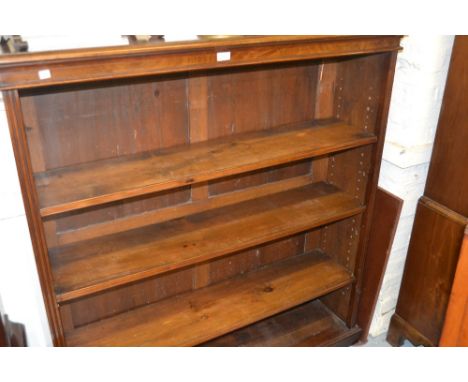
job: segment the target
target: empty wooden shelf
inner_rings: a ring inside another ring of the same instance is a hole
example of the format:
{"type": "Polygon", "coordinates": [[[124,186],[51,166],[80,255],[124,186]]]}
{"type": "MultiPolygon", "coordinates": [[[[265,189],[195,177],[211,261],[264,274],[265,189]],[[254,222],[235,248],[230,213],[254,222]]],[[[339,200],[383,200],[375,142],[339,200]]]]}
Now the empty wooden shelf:
{"type": "Polygon", "coordinates": [[[299,126],[271,129],[213,141],[196,143],[184,147],[115,158],[52,170],[37,175],[36,180],[42,216],[45,216],[132,197],[215,179],[325,154],[375,142],[375,136],[342,123],[332,123],[324,124],[305,123],[299,126]]]}
{"type": "Polygon", "coordinates": [[[7,55],[0,56],[0,78],[33,246],[54,344],[58,346],[149,346],[164,345],[307,346],[348,345],[365,338],[372,310],[363,304],[379,291],[363,287],[363,272],[381,272],[368,267],[367,247],[396,56],[399,49],[400,36],[241,36],[227,40],[199,41],[7,55]],[[230,60],[218,62],[218,52],[230,52],[230,60]],[[50,78],[39,75],[44,69],[49,71],[50,78]]]}
{"type": "Polygon", "coordinates": [[[246,275],[239,276],[218,284],[192,292],[187,293],[107,319],[89,325],[76,331],[69,339],[69,344],[77,346],[185,346],[196,345],[294,306],[350,284],[352,278],[345,268],[338,265],[325,255],[319,252],[295,257],[246,275]]]}

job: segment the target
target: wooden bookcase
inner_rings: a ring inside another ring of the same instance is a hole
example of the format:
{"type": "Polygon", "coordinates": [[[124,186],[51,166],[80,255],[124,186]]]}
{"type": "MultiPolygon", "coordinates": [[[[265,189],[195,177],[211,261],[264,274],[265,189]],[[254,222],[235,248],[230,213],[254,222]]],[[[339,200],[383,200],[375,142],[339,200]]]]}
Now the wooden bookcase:
{"type": "Polygon", "coordinates": [[[265,36],[77,50],[0,56],[0,77],[37,264],[55,346],[202,345],[206,346],[263,345],[347,345],[360,339],[372,313],[360,314],[362,271],[366,263],[366,246],[378,175],[399,36],[265,36]]]}

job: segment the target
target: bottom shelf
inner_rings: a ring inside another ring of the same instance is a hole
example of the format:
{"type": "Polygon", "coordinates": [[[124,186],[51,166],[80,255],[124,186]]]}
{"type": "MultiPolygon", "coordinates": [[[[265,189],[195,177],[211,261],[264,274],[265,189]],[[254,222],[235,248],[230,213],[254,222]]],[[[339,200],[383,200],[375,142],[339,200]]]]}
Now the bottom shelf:
{"type": "Polygon", "coordinates": [[[320,251],[293,257],[286,260],[199,290],[185,293],[76,329],[65,338],[69,346],[187,346],[198,345],[294,307],[350,284],[354,280],[347,270],[320,251]]]}
{"type": "Polygon", "coordinates": [[[223,347],[284,346],[347,346],[356,342],[362,330],[358,327],[350,328],[318,299],[303,305],[228,334],[201,345],[209,347],[223,347]]]}

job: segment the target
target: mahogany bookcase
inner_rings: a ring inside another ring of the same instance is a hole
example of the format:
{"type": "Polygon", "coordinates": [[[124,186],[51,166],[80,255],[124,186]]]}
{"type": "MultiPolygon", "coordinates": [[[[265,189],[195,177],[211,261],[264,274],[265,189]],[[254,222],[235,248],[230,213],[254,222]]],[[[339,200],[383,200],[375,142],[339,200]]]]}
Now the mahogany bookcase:
{"type": "Polygon", "coordinates": [[[382,152],[391,89],[400,36],[241,36],[223,40],[207,40],[19,54],[0,56],[0,88],[3,92],[26,211],[54,344],[58,346],[298,346],[350,345],[366,335],[363,331],[371,318],[369,308],[360,303],[366,258],[373,255],[366,250],[382,152]]]}

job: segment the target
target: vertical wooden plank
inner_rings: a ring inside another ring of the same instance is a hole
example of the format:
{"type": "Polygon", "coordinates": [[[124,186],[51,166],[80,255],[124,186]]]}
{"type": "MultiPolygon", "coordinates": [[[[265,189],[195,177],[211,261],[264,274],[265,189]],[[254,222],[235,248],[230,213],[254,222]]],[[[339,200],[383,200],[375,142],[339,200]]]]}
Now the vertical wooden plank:
{"type": "MultiPolygon", "coordinates": [[[[327,62],[325,61],[320,64],[318,68],[318,81],[316,89],[315,106],[315,119],[325,119],[334,117],[335,103],[335,86],[337,71],[337,64],[333,62],[327,62]]],[[[321,158],[317,158],[312,161],[312,170],[314,181],[326,181],[328,169],[328,156],[321,158]]]]}
{"type": "MultiPolygon", "coordinates": [[[[311,90],[315,92],[314,119],[324,119],[334,117],[335,102],[334,98],[336,77],[337,73],[337,63],[324,61],[318,66],[316,88],[311,90]]],[[[323,157],[315,158],[311,161],[311,166],[312,182],[328,181],[328,177],[329,157],[324,155],[323,157]]],[[[320,247],[321,239],[321,230],[315,230],[305,235],[305,251],[307,252],[320,247]]]]}
{"type": "Polygon", "coordinates": [[[305,234],[304,247],[304,253],[310,252],[319,248],[320,248],[321,240],[321,228],[317,229],[315,229],[305,234]]]}
{"type": "Polygon", "coordinates": [[[456,271],[444,324],[441,338],[439,345],[444,347],[451,346],[459,346],[468,347],[468,226],[466,226],[462,245],[456,271]]]}
{"type": "MultiPolygon", "coordinates": [[[[188,79],[188,93],[189,117],[190,142],[193,143],[208,140],[208,80],[206,76],[195,76],[188,79]]],[[[193,288],[195,289],[207,286],[210,282],[210,264],[206,263],[198,266],[194,268],[193,277],[193,288]]],[[[200,184],[191,186],[191,201],[197,201],[207,199],[209,196],[208,184],[200,184]]]]}
{"type": "Polygon", "coordinates": [[[52,277],[43,225],[39,213],[39,207],[33,178],[30,154],[28,149],[24,123],[22,117],[21,105],[18,91],[13,90],[3,92],[4,98],[12,141],[21,187],[23,199],[34,251],[40,281],[54,344],[57,346],[65,345],[64,340],[63,331],[53,286],[53,277],[52,277]]]}
{"type": "Polygon", "coordinates": [[[46,238],[46,242],[49,248],[55,247],[58,246],[57,224],[55,220],[46,220],[48,221],[43,221],[44,229],[44,233],[46,238]]]}
{"type": "Polygon", "coordinates": [[[371,221],[370,237],[368,243],[367,252],[371,254],[366,261],[363,273],[362,292],[360,299],[357,320],[357,324],[363,330],[361,340],[366,341],[380,289],[382,284],[384,273],[390,253],[395,233],[397,228],[403,201],[399,198],[378,187],[376,194],[374,212],[371,221]]]}
{"type": "Polygon", "coordinates": [[[335,85],[337,73],[337,63],[324,61],[319,65],[318,72],[318,82],[316,91],[315,116],[318,119],[334,118],[335,102],[335,85]]]}
{"type": "MultiPolygon", "coordinates": [[[[206,76],[201,76],[199,77],[190,77],[188,81],[188,97],[190,143],[194,143],[208,140],[208,80],[206,76]]],[[[192,186],[192,200],[202,200],[208,198],[208,186],[204,184],[202,185],[196,185],[192,186]]]]}
{"type": "Polygon", "coordinates": [[[72,304],[65,304],[67,305],[62,305],[59,307],[61,319],[63,330],[65,334],[72,332],[75,327],[75,326],[71,309],[72,304]]]}
{"type": "Polygon", "coordinates": [[[468,216],[468,178],[467,174],[468,156],[468,36],[459,35],[455,38],[440,115],[426,184],[425,195],[464,216],[468,216]]]}

